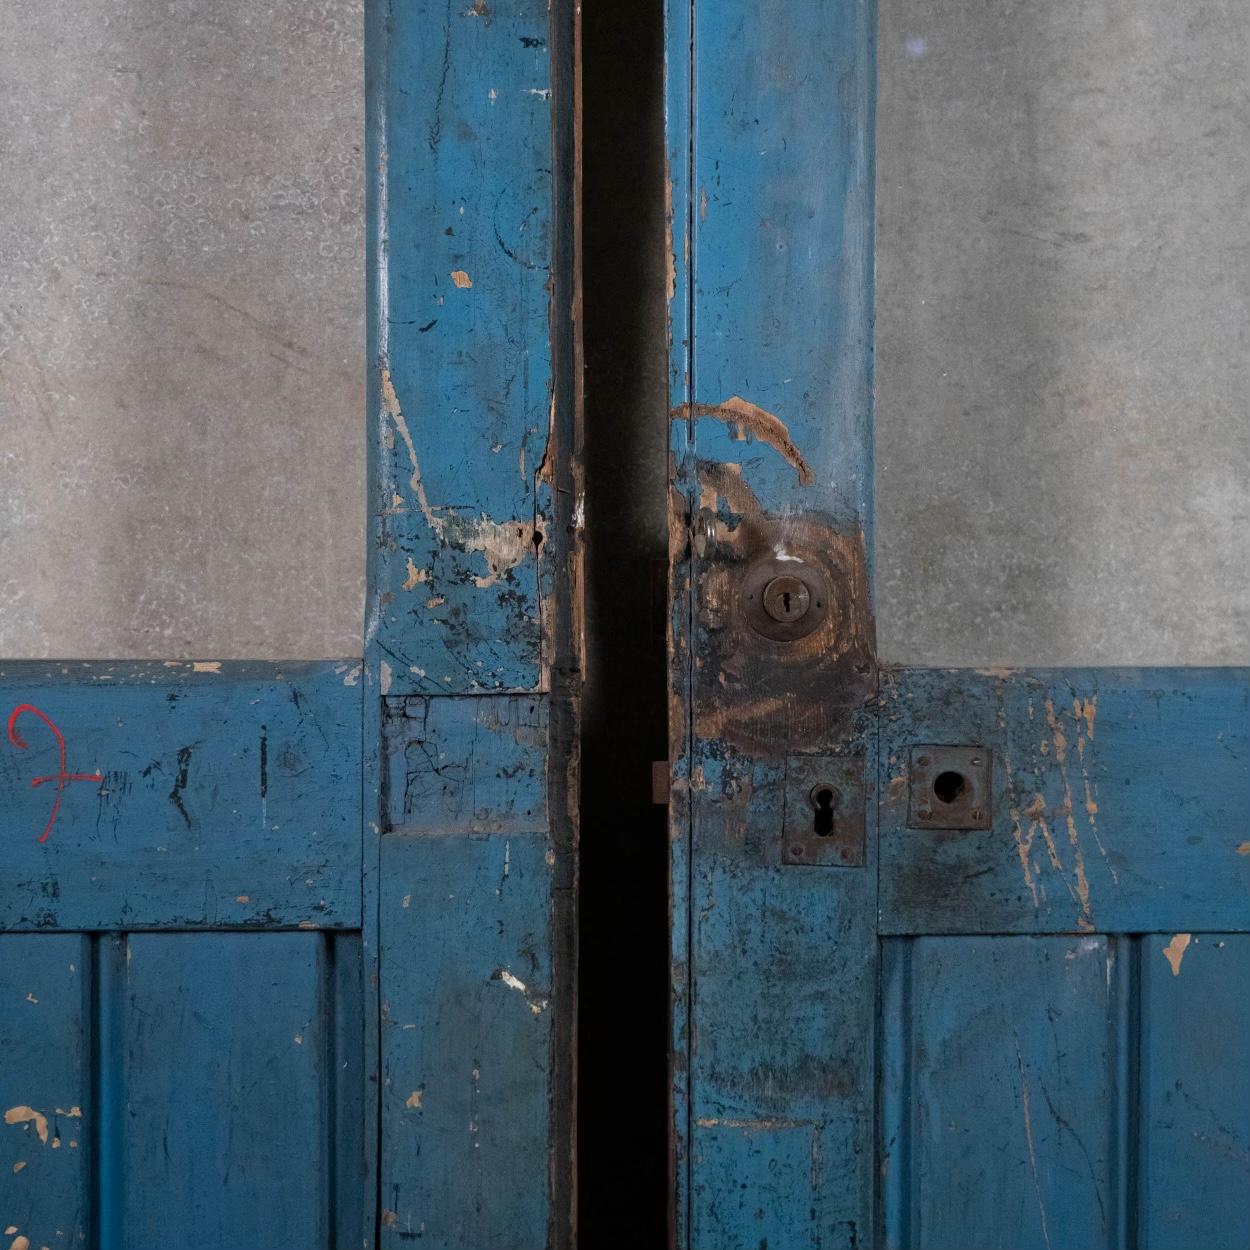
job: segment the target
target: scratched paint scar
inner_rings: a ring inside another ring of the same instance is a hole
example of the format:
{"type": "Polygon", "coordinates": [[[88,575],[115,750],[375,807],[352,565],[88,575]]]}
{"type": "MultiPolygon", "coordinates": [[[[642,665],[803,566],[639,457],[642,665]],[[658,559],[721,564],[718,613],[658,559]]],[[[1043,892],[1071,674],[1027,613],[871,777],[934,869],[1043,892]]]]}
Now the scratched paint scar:
{"type": "MultiPolygon", "coordinates": [[[[1053,700],[1048,697],[1045,701],[1046,717],[1063,791],[1063,808],[1069,844],[1072,848],[1075,881],[1074,890],[1082,911],[1076,922],[1078,927],[1087,930],[1094,929],[1089,879],[1075,819],[1073,798],[1067,765],[1067,737],[1061,713],[1057,713],[1053,700]]],[[[1088,772],[1084,764],[1086,734],[1092,731],[1097,706],[1096,697],[1086,701],[1074,700],[1074,717],[1078,735],[1078,755],[1081,760],[1086,797],[1085,808],[1096,844],[1115,881],[1119,880],[1098,835],[1096,823],[1097,806],[1090,790],[1088,772]]]]}
{"type": "Polygon", "coordinates": [[[745,439],[748,434],[778,451],[797,473],[800,483],[805,486],[814,484],[815,478],[809,465],[791,438],[787,427],[779,417],[735,394],[719,404],[682,404],[671,410],[670,417],[675,420],[687,420],[693,415],[711,417],[733,427],[737,438],[745,439]]]}
{"type": "MultiPolygon", "coordinates": [[[[412,468],[409,484],[426,525],[440,544],[456,548],[467,553],[480,553],[485,557],[488,572],[473,579],[478,588],[487,588],[497,583],[525,560],[535,554],[542,529],[522,520],[496,521],[482,513],[476,518],[441,515],[429,501],[422,478],[416,445],[396,392],[390,369],[382,366],[380,378],[383,406],[405,445],[412,468]]],[[[404,588],[410,590],[429,577],[408,559],[404,588]]]]}
{"type": "Polygon", "coordinates": [[[46,1144],[49,1136],[47,1116],[27,1105],[20,1105],[9,1108],[4,1115],[4,1120],[7,1125],[15,1125],[20,1124],[33,1125],[40,1142],[46,1144]]]}
{"type": "Polygon", "coordinates": [[[523,995],[533,1015],[538,1016],[548,1005],[548,1000],[532,993],[525,983],[507,969],[497,969],[491,977],[523,995]]]}
{"type": "Polygon", "coordinates": [[[1173,976],[1179,976],[1184,955],[1192,940],[1192,935],[1188,933],[1176,933],[1163,949],[1163,954],[1171,967],[1173,976]]]}
{"type": "Polygon", "coordinates": [[[1051,1244],[1049,1236],[1047,1214],[1040,1183],[1037,1158],[1031,1116],[1029,1087],[1025,1076],[1018,1038],[1016,1044],[1017,1062],[1020,1076],[1022,1096],[1022,1116],[1031,1173],[1039,1211],[1041,1229],[1045,1245],[1049,1248],[1051,1244]]]}

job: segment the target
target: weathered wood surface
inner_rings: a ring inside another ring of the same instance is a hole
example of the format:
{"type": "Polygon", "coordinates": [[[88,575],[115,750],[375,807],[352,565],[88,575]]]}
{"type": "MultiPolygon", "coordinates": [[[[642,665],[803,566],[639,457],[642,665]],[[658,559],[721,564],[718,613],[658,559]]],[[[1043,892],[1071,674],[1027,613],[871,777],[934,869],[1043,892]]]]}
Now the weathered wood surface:
{"type": "Polygon", "coordinates": [[[872,138],[874,3],[856,0],[786,7],[673,0],[667,9],[671,237],[672,575],[671,657],[674,1238],[679,1247],[812,1250],[816,1247],[1242,1246],[1250,1136],[1243,1040],[1247,1015],[1241,936],[1250,920],[1250,711],[1245,670],[973,672],[877,671],[871,597],[872,138]],[[907,828],[908,752],[921,744],[987,747],[993,759],[991,828],[940,832],[907,828]],[[863,762],[863,867],[799,867],[782,836],[809,797],[813,769],[851,777],[863,762]],[[782,557],[816,568],[830,590],[830,618],[801,642],[774,643],[749,627],[741,586],[755,560],[782,557]],[[1204,993],[1225,1040],[1203,1045],[1193,1021],[1204,993]],[[1190,989],[1171,964],[1199,951],[1190,989]]]}
{"type": "Polygon", "coordinates": [[[13,1230],[7,1238],[26,1237],[30,1246],[67,1250],[82,1245],[91,1228],[91,1170],[94,1126],[91,1122],[92,991],[91,940],[84,934],[4,934],[0,940],[0,1108],[0,1227],[13,1230]]]}
{"type": "Polygon", "coordinates": [[[364,959],[381,1001],[368,1001],[367,1033],[381,1039],[376,1172],[381,1246],[566,1247],[572,1239],[572,854],[575,813],[581,499],[577,466],[579,377],[574,268],[574,5],[536,0],[449,4],[376,5],[370,50],[371,300],[370,597],[366,628],[366,697],[379,714],[366,719],[366,795],[380,795],[376,845],[366,857],[364,959]]]}
{"type": "Polygon", "coordinates": [[[882,675],[881,930],[886,933],[1053,932],[1169,932],[1196,926],[1219,930],[1250,930],[1250,672],[1243,669],[1081,670],[988,673],[904,669],[882,675]],[[993,826],[985,831],[908,829],[908,749],[915,744],[974,744],[991,749],[993,826]]]}
{"type": "Polygon", "coordinates": [[[1139,1152],[1140,1244],[1146,1250],[1221,1250],[1250,1245],[1250,1033],[1250,937],[1207,931],[1141,938],[1140,1110],[1134,1119],[1139,1152]]]}
{"type": "MultiPolygon", "coordinates": [[[[374,246],[371,400],[375,438],[371,453],[370,634],[394,694],[543,689],[551,648],[538,568],[553,520],[550,497],[553,408],[552,302],[557,238],[553,107],[569,108],[553,57],[553,17],[546,0],[507,0],[449,5],[426,1],[376,7],[371,118],[372,229],[374,246]]],[[[567,23],[565,6],[556,7],[556,22],[567,23]]]]}
{"type": "Polygon", "coordinates": [[[870,586],[872,169],[867,138],[872,113],[871,8],[857,0],[786,11],[755,5],[669,5],[668,120],[673,203],[670,397],[675,465],[672,695],[676,1224],[682,1246],[861,1246],[871,1234],[872,1102],[875,968],[875,851],[870,838],[864,869],[846,872],[781,867],[780,831],[791,755],[874,758],[874,727],[865,705],[873,690],[870,586]],[[836,590],[837,615],[801,643],[767,643],[744,623],[737,596],[744,572],[759,558],[803,559],[836,590]]]}
{"type": "Polygon", "coordinates": [[[198,664],[56,664],[29,662],[0,664],[0,710],[10,730],[0,744],[0,802],[5,828],[5,871],[0,876],[0,928],[95,929],[170,926],[279,926],[352,927],[360,924],[360,856],[361,664],[344,661],[287,665],[206,662],[198,664]],[[56,782],[62,772],[91,779],[56,782]]]}
{"type": "Polygon", "coordinates": [[[365,1094],[359,1024],[362,989],[359,939],[353,934],[184,932],[123,935],[9,934],[0,939],[0,985],[7,1008],[0,1034],[4,1121],[0,1128],[0,1216],[17,1246],[73,1247],[88,1244],[119,1250],[165,1245],[211,1250],[233,1245],[338,1246],[359,1243],[364,1225],[362,1105],[365,1094]]]}
{"type": "Polygon", "coordinates": [[[563,1166],[557,1135],[563,1130],[553,1114],[553,1011],[567,1006],[554,1000],[552,948],[548,927],[554,876],[545,836],[491,835],[430,837],[402,835],[384,838],[380,905],[382,986],[382,1133],[380,1246],[396,1248],[416,1243],[444,1250],[553,1246],[561,1244],[560,1188],[552,1189],[552,1168],[563,1166]]]}
{"type": "Polygon", "coordinates": [[[500,696],[460,698],[413,697],[385,700],[386,806],[389,828],[431,833],[542,832],[547,829],[547,757],[550,733],[549,702],[544,695],[500,696]]]}

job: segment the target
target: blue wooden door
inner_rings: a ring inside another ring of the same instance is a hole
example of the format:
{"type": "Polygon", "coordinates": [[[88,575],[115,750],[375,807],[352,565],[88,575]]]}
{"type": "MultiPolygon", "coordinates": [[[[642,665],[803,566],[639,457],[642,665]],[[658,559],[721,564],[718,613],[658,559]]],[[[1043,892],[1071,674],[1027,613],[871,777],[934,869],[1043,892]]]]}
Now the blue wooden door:
{"type": "Polygon", "coordinates": [[[369,5],[370,359],[369,607],[360,655],[322,662],[6,663],[0,666],[0,802],[5,834],[0,860],[0,1223],[6,1247],[213,1250],[422,1245],[451,1248],[565,1246],[569,1237],[570,978],[577,573],[573,287],[571,5],[492,0],[491,5],[369,5]]]}
{"type": "Polygon", "coordinates": [[[1250,681],[1245,669],[954,671],[888,668],[876,660],[872,600],[872,414],[874,3],[862,0],[777,6],[674,0],[668,6],[668,123],[671,182],[672,624],[673,1175],[677,1245],[703,1250],[895,1247],[916,1250],[1232,1249],[1250,1244],[1250,681]]]}

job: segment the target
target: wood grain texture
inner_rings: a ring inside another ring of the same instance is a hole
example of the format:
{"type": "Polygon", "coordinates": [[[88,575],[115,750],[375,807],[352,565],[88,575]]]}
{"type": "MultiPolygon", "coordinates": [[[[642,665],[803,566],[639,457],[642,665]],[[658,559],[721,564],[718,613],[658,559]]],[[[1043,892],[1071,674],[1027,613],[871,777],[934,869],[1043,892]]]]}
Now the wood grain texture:
{"type": "Polygon", "coordinates": [[[351,1126],[360,1120],[362,1091],[359,1035],[337,1027],[359,1011],[359,947],[355,938],[301,933],[271,934],[138,934],[117,943],[117,956],[101,981],[101,1013],[108,1016],[114,1063],[101,1072],[112,1183],[104,1193],[103,1225],[110,1246],[130,1250],[168,1244],[203,1250],[231,1245],[264,1245],[287,1250],[343,1244],[337,1204],[344,1194],[356,1219],[350,1237],[359,1238],[359,1135],[351,1126]]]}
{"type": "Polygon", "coordinates": [[[415,1242],[444,1250],[520,1250],[558,1243],[561,1212],[553,1201],[549,1170],[559,1158],[560,1117],[552,1115],[553,965],[548,927],[552,874],[545,837],[484,835],[432,838],[396,835],[383,839],[381,911],[382,1081],[381,1246],[397,1248],[415,1242]]]}
{"type": "Polygon", "coordinates": [[[31,784],[58,771],[57,739],[47,724],[27,713],[14,724],[27,746],[0,741],[0,800],[6,813],[6,871],[0,881],[0,926],[11,929],[296,925],[339,927],[360,924],[360,665],[330,662],[288,665],[213,663],[205,665],[86,665],[6,664],[0,667],[0,706],[6,715],[26,703],[39,707],[63,735],[69,771],[101,774],[102,781],[68,783],[46,842],[37,841],[56,798],[53,783],[31,784]]]}
{"type": "Polygon", "coordinates": [[[1117,1105],[1129,1093],[1117,1083],[1117,1019],[1129,1009],[1115,964],[1121,953],[1106,937],[1057,938],[925,938],[887,943],[883,968],[883,1121],[881,1126],[884,1203],[883,1245],[888,1248],[1054,1250],[1062,1247],[1118,1249],[1129,1244],[1122,1220],[1117,1105]]]}
{"type": "Polygon", "coordinates": [[[385,708],[387,827],[412,832],[533,832],[547,828],[547,759],[550,731],[548,697],[541,695],[387,699],[385,708]]]}
{"type": "Polygon", "coordinates": [[[884,932],[1170,932],[1195,928],[1244,930],[1250,927],[1250,857],[1238,851],[1250,834],[1250,673],[1243,669],[1074,670],[990,673],[900,669],[883,678],[881,927],[884,932]],[[989,830],[937,832],[907,828],[908,747],[933,742],[991,747],[993,774],[992,826],[989,830]]]}
{"type": "Polygon", "coordinates": [[[671,783],[674,1004],[674,1216],[678,1243],[703,1246],[858,1246],[870,1235],[875,964],[875,849],[870,836],[863,870],[782,868],[779,843],[790,786],[786,760],[797,753],[841,757],[875,754],[870,584],[871,451],[872,11],[868,3],[846,2],[778,11],[746,4],[671,4],[668,11],[668,139],[672,192],[670,405],[673,419],[671,783]],[[763,641],[745,622],[740,599],[743,578],[757,559],[802,559],[825,580],[833,606],[826,624],[799,644],[763,641]]]}
{"type": "Polygon", "coordinates": [[[563,93],[555,97],[551,12],[545,0],[455,4],[423,0],[377,10],[383,42],[373,60],[372,161],[374,254],[371,401],[376,439],[371,454],[370,637],[383,654],[394,692],[456,693],[544,688],[545,629],[538,562],[552,517],[543,484],[553,420],[552,284],[556,239],[552,108],[571,106],[563,93]]]}
{"type": "Polygon", "coordinates": [[[83,935],[6,935],[0,938],[0,1136],[0,1229],[9,1230],[4,1243],[25,1236],[31,1246],[63,1250],[81,1246],[91,1227],[92,1104],[91,1085],[91,939],[83,935]]]}
{"type": "MultiPolygon", "coordinates": [[[[1042,670],[1031,672],[877,670],[872,604],[872,120],[875,5],[870,0],[777,7],[673,1],[667,8],[667,127],[671,178],[670,389],[672,433],[670,689],[674,1242],[682,1248],[800,1250],[834,1246],[1006,1249],[1238,1243],[1246,1117],[1211,1120],[1208,1108],[1245,1099],[1236,1040],[1202,1053],[1192,1110],[1167,1093],[1168,1052],[1191,1053],[1153,1007],[1176,988],[1177,933],[1220,930],[1230,952],[1250,920],[1250,705],[1246,670],[1042,670]],[[782,862],[783,822],[806,801],[814,769],[839,771],[862,752],[867,762],[864,868],[807,868],[782,862]],[[913,746],[983,746],[992,759],[992,820],[983,831],[908,829],[908,757],[913,746]],[[741,586],[757,560],[802,560],[829,589],[829,617],[800,642],[774,643],[752,628],[741,586]],[[1225,1161],[1190,1182],[1203,1157],[1220,1150],[1225,1161]]],[[[1246,1032],[1240,964],[1228,957],[1212,1012],[1226,1032],[1246,1032]]]]}
{"type": "Polygon", "coordinates": [[[1250,1243],[1250,1076],[1250,1032],[1246,1028],[1250,999],[1250,938],[1242,934],[1195,932],[1143,938],[1141,979],[1140,1246],[1143,1250],[1235,1250],[1250,1243]]]}
{"type": "Polygon", "coordinates": [[[373,7],[369,49],[370,287],[370,605],[366,627],[366,796],[379,807],[366,857],[364,951],[380,997],[369,1022],[380,1042],[377,1186],[383,1247],[419,1240],[443,1247],[567,1247],[572,1239],[573,900],[581,595],[580,375],[575,198],[575,5],[564,1],[419,2],[373,7]]]}

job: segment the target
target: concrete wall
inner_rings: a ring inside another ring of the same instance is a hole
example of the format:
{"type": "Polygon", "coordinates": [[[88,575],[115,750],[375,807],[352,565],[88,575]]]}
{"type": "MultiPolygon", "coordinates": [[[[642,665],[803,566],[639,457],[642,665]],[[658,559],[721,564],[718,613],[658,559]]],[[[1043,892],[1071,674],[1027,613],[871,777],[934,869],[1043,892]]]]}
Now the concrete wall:
{"type": "Polygon", "coordinates": [[[882,655],[891,660],[951,664],[1250,662],[1250,96],[1250,14],[1241,0],[1212,0],[1196,5],[1117,0],[880,0],[878,163],[878,604],[882,655]]]}
{"type": "Polygon", "coordinates": [[[315,657],[360,652],[364,550],[363,427],[362,13],[356,0],[8,0],[0,51],[0,185],[4,186],[0,262],[0,656],[315,657]]]}
{"type": "MultiPolygon", "coordinates": [[[[879,109],[878,598],[882,654],[889,660],[959,664],[1246,662],[1250,657],[1250,276],[1249,18],[1234,0],[1191,6],[1097,0],[881,0],[879,109]]],[[[0,656],[316,657],[358,650],[363,570],[362,1],[10,0],[0,52],[0,182],[6,187],[0,249],[0,656]]]]}

